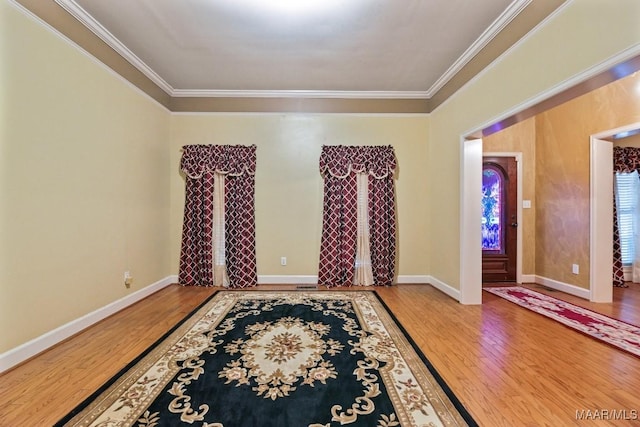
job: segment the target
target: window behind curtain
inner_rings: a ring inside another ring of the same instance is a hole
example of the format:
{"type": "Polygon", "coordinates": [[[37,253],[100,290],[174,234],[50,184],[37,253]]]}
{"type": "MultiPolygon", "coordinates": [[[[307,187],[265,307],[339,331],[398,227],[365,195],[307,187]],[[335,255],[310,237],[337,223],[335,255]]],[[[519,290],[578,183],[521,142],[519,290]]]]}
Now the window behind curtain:
{"type": "Polygon", "coordinates": [[[616,188],[616,203],[618,218],[618,222],[621,245],[622,259],[623,266],[630,266],[633,262],[636,250],[634,240],[634,223],[638,222],[633,219],[636,214],[638,201],[640,194],[640,183],[638,173],[635,171],[631,173],[616,173],[616,178],[615,182],[616,188]]]}

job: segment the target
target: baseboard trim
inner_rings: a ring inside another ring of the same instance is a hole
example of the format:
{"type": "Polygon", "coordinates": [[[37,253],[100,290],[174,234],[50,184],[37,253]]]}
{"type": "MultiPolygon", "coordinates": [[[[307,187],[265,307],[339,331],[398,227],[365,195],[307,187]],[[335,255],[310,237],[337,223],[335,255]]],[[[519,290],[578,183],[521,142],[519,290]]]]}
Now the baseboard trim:
{"type": "Polygon", "coordinates": [[[452,287],[446,283],[432,276],[427,276],[427,282],[437,289],[449,296],[460,302],[461,297],[460,294],[460,290],[452,287]]]}
{"type": "MultiPolygon", "coordinates": [[[[314,275],[258,275],[258,284],[318,284],[318,276],[314,275]]],[[[427,275],[398,275],[396,282],[398,284],[425,284],[429,283],[431,277],[427,275]]]]}
{"type": "Polygon", "coordinates": [[[427,275],[398,275],[396,282],[398,284],[426,284],[430,283],[431,277],[427,275]]]}
{"type": "Polygon", "coordinates": [[[178,279],[177,275],[172,275],[158,281],[146,287],[128,295],[107,305],[59,327],[4,353],[0,354],[0,373],[5,371],[27,360],[70,337],[115,313],[139,301],[171,284],[176,283],[178,279]]]}
{"type": "Polygon", "coordinates": [[[551,279],[541,276],[535,275],[535,283],[560,291],[589,300],[590,298],[590,290],[582,288],[569,284],[551,279]]]}
{"type": "Polygon", "coordinates": [[[536,283],[536,275],[534,274],[522,274],[521,279],[521,283],[536,283]]]}
{"type": "Polygon", "coordinates": [[[258,275],[258,284],[318,284],[318,276],[310,275],[258,275]]]}

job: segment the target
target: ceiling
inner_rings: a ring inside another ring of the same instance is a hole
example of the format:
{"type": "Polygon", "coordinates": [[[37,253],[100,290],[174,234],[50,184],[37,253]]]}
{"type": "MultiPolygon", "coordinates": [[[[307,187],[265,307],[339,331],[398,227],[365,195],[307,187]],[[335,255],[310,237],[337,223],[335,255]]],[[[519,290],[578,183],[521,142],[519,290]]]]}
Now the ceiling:
{"type": "Polygon", "coordinates": [[[564,0],[534,2],[528,0],[249,0],[56,0],[17,0],[23,5],[173,111],[192,110],[288,108],[275,105],[274,100],[296,100],[294,109],[312,110],[328,103],[311,102],[324,99],[343,100],[357,110],[358,101],[368,100],[370,108],[406,109],[410,112],[430,112],[562,4],[564,0]],[[387,106],[372,107],[372,102],[382,103],[387,106]],[[261,100],[264,105],[251,107],[261,100]]]}

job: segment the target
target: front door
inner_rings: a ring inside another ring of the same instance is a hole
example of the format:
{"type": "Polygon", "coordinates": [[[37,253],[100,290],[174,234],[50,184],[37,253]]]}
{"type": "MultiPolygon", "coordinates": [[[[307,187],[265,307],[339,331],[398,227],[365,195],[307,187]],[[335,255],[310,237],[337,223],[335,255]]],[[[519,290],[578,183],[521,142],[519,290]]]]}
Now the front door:
{"type": "Polygon", "coordinates": [[[482,199],[482,283],[503,282],[516,282],[517,230],[517,165],[515,157],[483,157],[482,199]]]}

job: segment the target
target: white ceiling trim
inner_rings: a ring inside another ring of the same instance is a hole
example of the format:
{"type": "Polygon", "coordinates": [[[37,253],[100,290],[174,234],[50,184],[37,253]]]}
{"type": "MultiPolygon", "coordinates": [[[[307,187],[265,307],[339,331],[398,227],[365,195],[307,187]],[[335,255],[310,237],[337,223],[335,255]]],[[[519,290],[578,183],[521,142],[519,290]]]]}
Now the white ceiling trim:
{"type": "Polygon", "coordinates": [[[168,94],[173,97],[228,97],[251,98],[325,98],[348,99],[429,99],[448,82],[500,32],[507,25],[530,4],[532,0],[514,0],[510,5],[455,62],[427,91],[327,91],[293,90],[189,90],[175,89],[94,18],[74,0],[55,0],[58,4],[95,34],[108,45],[168,94]]]}
{"type": "Polygon", "coordinates": [[[132,83],[120,74],[99,60],[85,49],[79,45],[74,41],[47,22],[30,10],[16,0],[8,0],[9,4],[13,6],[27,17],[47,30],[64,42],[67,43],[81,54],[110,74],[121,81],[126,85],[136,91],[162,109],[167,112],[171,112],[167,107],[151,96],[149,94],[132,83]]]}
{"type": "Polygon", "coordinates": [[[256,98],[325,98],[348,99],[428,99],[426,92],[422,91],[334,91],[312,90],[210,90],[175,90],[170,94],[175,97],[201,97],[256,98]]]}
{"type": "Polygon", "coordinates": [[[152,69],[148,66],[94,18],[73,0],[55,0],[60,6],[77,19],[84,25],[146,76],[156,84],[163,90],[171,96],[175,89],[170,85],[152,69]]]}
{"type": "Polygon", "coordinates": [[[431,98],[448,82],[501,31],[517,16],[530,4],[532,0],[515,0],[481,35],[452,65],[426,92],[426,97],[431,98]]]}

